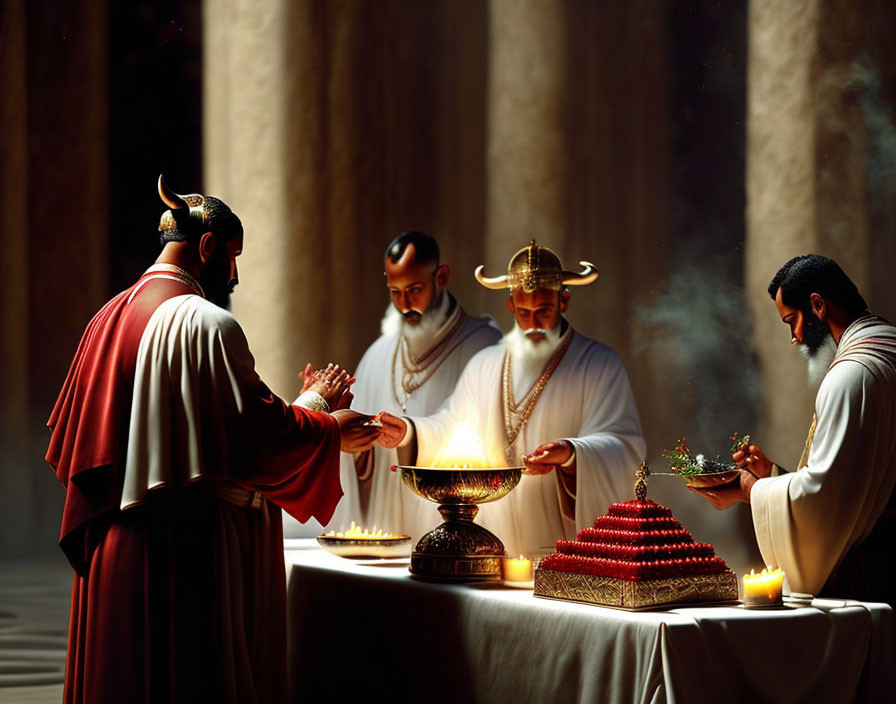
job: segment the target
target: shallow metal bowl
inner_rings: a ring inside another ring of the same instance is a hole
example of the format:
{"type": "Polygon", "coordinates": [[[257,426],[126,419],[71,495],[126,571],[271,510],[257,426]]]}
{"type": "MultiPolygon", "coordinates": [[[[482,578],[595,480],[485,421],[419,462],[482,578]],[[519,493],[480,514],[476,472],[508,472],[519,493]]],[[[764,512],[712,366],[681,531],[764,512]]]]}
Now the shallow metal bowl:
{"type": "Polygon", "coordinates": [[[410,555],[412,546],[410,536],[404,535],[387,538],[351,538],[321,535],[317,539],[318,544],[324,549],[333,554],[341,557],[355,559],[376,559],[406,557],[410,555]]]}
{"type": "Polygon", "coordinates": [[[739,469],[732,469],[719,472],[691,475],[681,475],[686,481],[688,485],[697,488],[710,488],[720,486],[734,481],[739,475],[739,469]]]}
{"type": "Polygon", "coordinates": [[[403,483],[420,496],[439,504],[478,504],[498,500],[510,492],[520,480],[523,467],[476,469],[444,468],[427,468],[407,466],[398,466],[403,483]]]}

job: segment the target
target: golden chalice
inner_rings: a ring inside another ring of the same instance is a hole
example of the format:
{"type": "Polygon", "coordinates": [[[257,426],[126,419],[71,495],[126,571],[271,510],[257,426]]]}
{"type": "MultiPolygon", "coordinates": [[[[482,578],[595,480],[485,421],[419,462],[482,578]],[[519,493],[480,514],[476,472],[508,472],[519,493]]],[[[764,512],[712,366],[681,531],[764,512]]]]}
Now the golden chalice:
{"type": "Polygon", "coordinates": [[[408,466],[397,466],[403,483],[421,497],[439,504],[438,510],[444,522],[419,540],[411,555],[410,572],[416,576],[442,581],[499,581],[501,577],[501,563],[506,554],[502,541],[489,531],[474,522],[479,504],[497,500],[508,494],[520,480],[523,467],[497,468],[427,468],[408,466]]]}

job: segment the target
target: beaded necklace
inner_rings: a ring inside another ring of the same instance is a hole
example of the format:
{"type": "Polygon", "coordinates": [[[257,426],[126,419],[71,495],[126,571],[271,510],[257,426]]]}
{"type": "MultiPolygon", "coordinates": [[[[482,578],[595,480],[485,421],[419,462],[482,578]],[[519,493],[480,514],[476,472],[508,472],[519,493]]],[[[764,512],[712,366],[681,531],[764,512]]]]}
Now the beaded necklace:
{"type": "Polygon", "coordinates": [[[564,340],[549,360],[541,374],[529,390],[517,404],[513,398],[511,371],[511,356],[509,350],[505,354],[502,367],[503,415],[505,435],[505,454],[508,464],[513,461],[513,447],[516,440],[528,421],[541,394],[569,346],[572,339],[572,332],[570,328],[564,340]]]}
{"type": "Polygon", "coordinates": [[[441,328],[445,333],[439,337],[439,341],[418,358],[410,354],[407,340],[403,334],[399,337],[392,360],[392,387],[395,400],[402,407],[402,412],[406,412],[406,406],[411,396],[431,378],[450,354],[465,338],[460,338],[457,334],[467,322],[467,314],[455,303],[455,311],[441,328]],[[396,384],[397,369],[399,358],[401,362],[401,374],[398,380],[404,398],[400,400],[396,384]]]}

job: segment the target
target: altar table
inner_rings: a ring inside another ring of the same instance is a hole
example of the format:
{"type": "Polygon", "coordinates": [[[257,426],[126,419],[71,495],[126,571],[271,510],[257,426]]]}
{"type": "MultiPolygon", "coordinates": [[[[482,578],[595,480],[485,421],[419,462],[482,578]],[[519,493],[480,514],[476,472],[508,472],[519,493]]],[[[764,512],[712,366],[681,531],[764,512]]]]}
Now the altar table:
{"type": "Polygon", "coordinates": [[[456,585],[425,582],[409,576],[406,560],[355,562],[319,550],[314,540],[288,540],[286,552],[290,683],[293,701],[364,702],[382,700],[389,702],[635,702],[639,703],[682,702],[896,702],[896,621],[888,605],[816,599],[811,606],[749,611],[741,607],[686,607],[639,613],[533,597],[532,591],[484,585],[456,585]]]}

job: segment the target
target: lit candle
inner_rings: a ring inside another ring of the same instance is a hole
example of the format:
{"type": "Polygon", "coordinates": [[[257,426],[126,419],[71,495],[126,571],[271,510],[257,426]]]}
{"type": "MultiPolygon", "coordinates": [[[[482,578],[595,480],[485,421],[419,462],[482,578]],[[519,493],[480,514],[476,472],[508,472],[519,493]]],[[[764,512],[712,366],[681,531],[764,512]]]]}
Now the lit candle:
{"type": "Polygon", "coordinates": [[[355,521],[351,521],[350,528],[347,530],[338,532],[333,530],[325,534],[325,537],[330,537],[360,540],[377,540],[391,538],[398,538],[403,536],[386,532],[381,529],[378,529],[374,526],[373,530],[363,529],[356,525],[355,521]]]}
{"type": "Polygon", "coordinates": [[[744,605],[747,607],[778,606],[782,605],[782,592],[784,573],[781,569],[774,569],[770,566],[757,575],[752,569],[750,574],[743,577],[744,591],[744,605]]]}
{"type": "Polygon", "coordinates": [[[520,558],[505,558],[503,562],[503,576],[504,582],[507,586],[526,587],[530,588],[534,586],[534,573],[532,560],[520,555],[520,558]]]}

